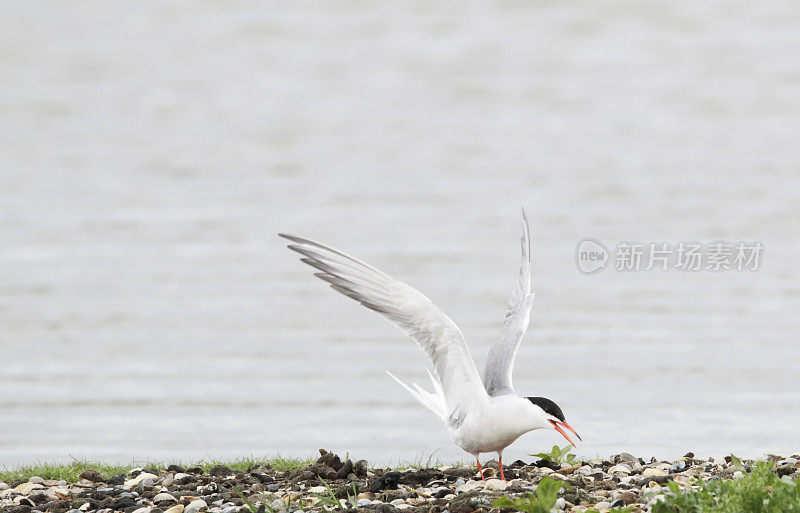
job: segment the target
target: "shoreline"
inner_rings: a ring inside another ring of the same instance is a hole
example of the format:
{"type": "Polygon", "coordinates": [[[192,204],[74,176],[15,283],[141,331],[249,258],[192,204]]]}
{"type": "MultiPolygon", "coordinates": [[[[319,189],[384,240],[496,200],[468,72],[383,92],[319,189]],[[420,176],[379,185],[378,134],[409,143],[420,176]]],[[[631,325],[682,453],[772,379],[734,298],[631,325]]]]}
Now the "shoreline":
{"type": "Polygon", "coordinates": [[[756,471],[770,472],[784,483],[797,482],[800,477],[800,454],[766,455],[753,460],[698,458],[691,453],[672,461],[651,459],[646,461],[626,453],[582,461],[571,455],[557,454],[551,459],[518,460],[504,466],[507,482],[497,479],[497,463],[492,460],[484,463],[485,482],[481,480],[474,465],[398,468],[372,468],[364,460],[344,459],[321,449],[318,459],[242,459],[229,462],[212,462],[192,467],[178,465],[131,467],[78,462],[72,465],[47,465],[21,468],[0,473],[0,510],[15,513],[114,513],[274,513],[304,511],[358,510],[391,513],[407,510],[416,513],[456,513],[513,511],[494,504],[500,498],[522,501],[544,483],[558,483],[561,487],[554,499],[556,509],[566,511],[614,511],[649,512],[659,502],[680,491],[696,489],[704,483],[739,480],[756,471]]]}

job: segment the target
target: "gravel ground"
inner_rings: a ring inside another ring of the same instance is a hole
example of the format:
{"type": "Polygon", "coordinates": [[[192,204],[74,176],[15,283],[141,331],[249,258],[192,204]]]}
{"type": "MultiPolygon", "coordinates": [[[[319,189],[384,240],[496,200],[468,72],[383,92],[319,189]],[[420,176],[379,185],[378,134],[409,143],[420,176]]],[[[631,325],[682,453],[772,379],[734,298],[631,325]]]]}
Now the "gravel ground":
{"type": "MultiPolygon", "coordinates": [[[[686,487],[695,479],[735,479],[743,475],[728,459],[696,458],[690,453],[676,461],[643,460],[626,453],[571,465],[542,460],[529,464],[519,460],[504,467],[508,483],[495,478],[496,463],[490,461],[485,468],[486,482],[481,481],[474,467],[449,467],[401,470],[369,468],[365,460],[342,462],[337,455],[321,450],[321,456],[312,466],[284,473],[265,466],[252,467],[246,472],[236,472],[220,464],[204,474],[200,468],[184,468],[174,465],[165,470],[135,469],[125,475],[105,476],[94,470],[87,470],[81,474],[81,480],[73,484],[33,477],[26,482],[0,483],[0,511],[18,513],[48,512],[59,513],[200,513],[249,513],[250,505],[263,512],[294,512],[298,510],[372,510],[382,513],[402,511],[438,513],[501,512],[491,504],[499,497],[517,495],[535,490],[537,484],[545,475],[570,483],[571,489],[561,491],[555,510],[582,511],[592,507],[600,511],[614,507],[631,506],[632,511],[648,512],[669,480],[686,487]]],[[[800,473],[800,455],[767,455],[756,460],[774,460],[777,474],[797,478],[800,473]]],[[[755,460],[744,460],[745,471],[755,460]]]]}

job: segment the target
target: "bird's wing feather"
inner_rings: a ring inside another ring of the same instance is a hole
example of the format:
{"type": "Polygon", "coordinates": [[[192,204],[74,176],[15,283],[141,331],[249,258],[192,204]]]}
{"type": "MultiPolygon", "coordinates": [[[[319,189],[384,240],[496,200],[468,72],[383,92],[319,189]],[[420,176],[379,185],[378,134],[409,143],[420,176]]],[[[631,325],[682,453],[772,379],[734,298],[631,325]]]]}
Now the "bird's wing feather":
{"type": "Polygon", "coordinates": [[[292,242],[287,247],[303,255],[302,261],[319,270],[315,275],[330,284],[333,289],[359,302],[364,306],[376,311],[409,334],[428,355],[432,361],[446,404],[446,421],[450,427],[457,427],[469,413],[479,409],[488,403],[488,397],[463,336],[456,324],[425,296],[415,289],[389,276],[366,263],[335,249],[320,243],[290,235],[278,234],[292,242]]]}
{"type": "Polygon", "coordinates": [[[498,340],[490,349],[484,369],[483,381],[488,394],[492,397],[502,395],[515,394],[512,382],[512,374],[517,351],[529,324],[530,314],[534,296],[531,279],[530,268],[530,239],[527,215],[523,208],[522,235],[521,239],[522,253],[519,281],[512,291],[504,324],[498,340]]]}

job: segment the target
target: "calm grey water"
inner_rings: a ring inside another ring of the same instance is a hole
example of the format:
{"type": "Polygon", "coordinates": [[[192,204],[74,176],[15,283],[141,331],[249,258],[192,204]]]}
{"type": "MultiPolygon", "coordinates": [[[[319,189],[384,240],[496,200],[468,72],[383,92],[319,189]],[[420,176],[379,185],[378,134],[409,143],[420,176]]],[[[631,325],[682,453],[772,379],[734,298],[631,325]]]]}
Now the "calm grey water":
{"type": "MultiPolygon", "coordinates": [[[[389,3],[149,3],[126,4],[5,2],[0,10],[0,465],[81,458],[115,461],[216,458],[270,454],[307,455],[322,447],[383,463],[417,458],[466,459],[436,419],[383,374],[385,370],[424,384],[426,357],[400,331],[317,281],[274,234],[283,230],[326,241],[364,259],[425,292],[462,327],[479,366],[499,330],[518,265],[519,207],[526,206],[534,228],[535,318],[518,357],[515,384],[520,393],[554,398],[585,440],[578,452],[591,457],[625,450],[646,456],[800,451],[800,268],[800,135],[799,3],[597,2],[389,3]],[[757,272],[578,272],[575,245],[586,236],[605,242],[760,241],[765,249],[757,272]]],[[[562,442],[555,432],[524,435],[506,454],[511,460],[562,442]]]]}

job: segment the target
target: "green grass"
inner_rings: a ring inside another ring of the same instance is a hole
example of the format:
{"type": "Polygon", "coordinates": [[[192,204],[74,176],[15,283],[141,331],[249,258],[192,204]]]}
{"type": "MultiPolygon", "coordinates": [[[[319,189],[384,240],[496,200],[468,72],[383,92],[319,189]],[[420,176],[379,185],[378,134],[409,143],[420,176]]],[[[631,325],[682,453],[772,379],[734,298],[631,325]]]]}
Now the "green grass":
{"type": "MultiPolygon", "coordinates": [[[[674,481],[668,485],[670,491],[666,496],[666,500],[655,504],[652,509],[653,513],[800,513],[800,483],[797,479],[793,480],[787,476],[780,479],[772,469],[773,462],[758,462],[752,470],[740,479],[697,482],[699,489],[681,489],[674,481]]],[[[734,463],[741,467],[741,462],[735,458],[734,463]]]]}
{"type": "Polygon", "coordinates": [[[238,458],[234,460],[216,460],[212,459],[186,463],[180,462],[160,462],[156,461],[136,462],[125,465],[77,460],[70,463],[61,464],[53,463],[43,463],[0,469],[0,482],[8,483],[19,480],[26,481],[31,477],[36,476],[46,479],[63,480],[70,482],[75,482],[79,480],[79,476],[85,469],[93,469],[108,477],[126,473],[135,468],[142,468],[162,470],[167,468],[171,464],[176,464],[186,468],[200,467],[205,473],[215,466],[224,465],[235,471],[245,471],[249,468],[261,465],[268,465],[280,472],[291,471],[306,467],[314,462],[316,458],[312,457],[304,458],[285,458],[279,455],[274,457],[257,458],[253,457],[238,458]]]}

